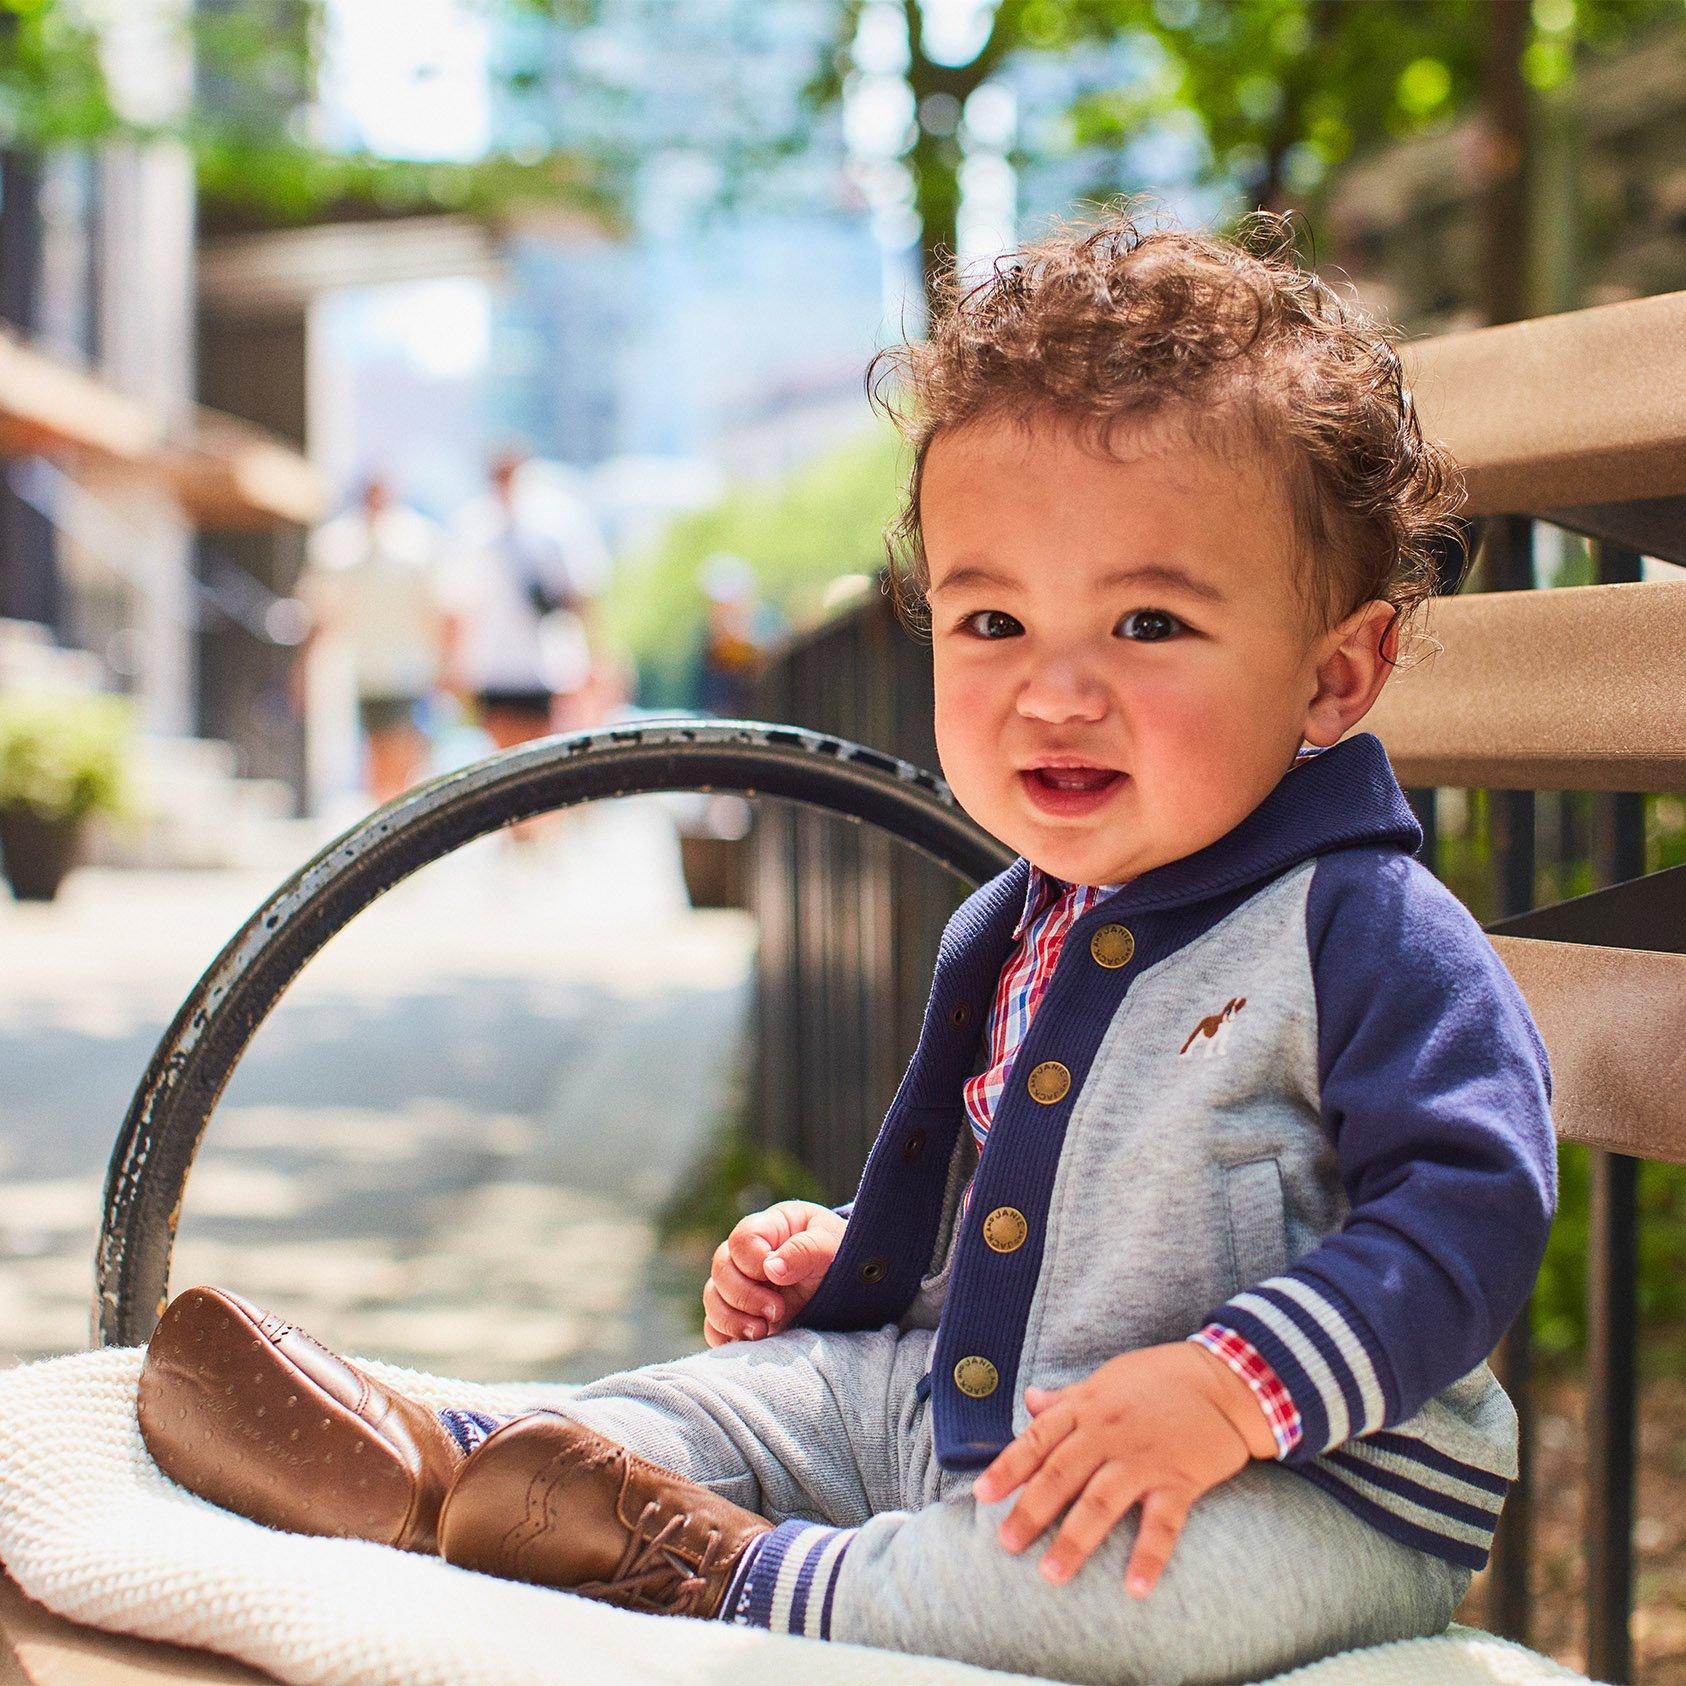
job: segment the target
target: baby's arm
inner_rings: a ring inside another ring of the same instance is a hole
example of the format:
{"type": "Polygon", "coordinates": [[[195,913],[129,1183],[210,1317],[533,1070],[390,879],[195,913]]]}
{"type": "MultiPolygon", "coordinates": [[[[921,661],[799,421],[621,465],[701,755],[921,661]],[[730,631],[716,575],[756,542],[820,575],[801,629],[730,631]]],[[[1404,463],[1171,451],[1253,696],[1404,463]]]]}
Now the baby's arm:
{"type": "Polygon", "coordinates": [[[1321,1106],[1350,1208],[1341,1227],[1275,1277],[1246,1288],[1213,1312],[1204,1339],[1239,1336],[1273,1369],[1290,1399],[1279,1457],[1298,1463],[1404,1420],[1485,1359],[1525,1302],[1539,1267],[1557,1194],[1548,1058],[1519,990],[1480,926],[1447,889],[1404,856],[1379,864],[1365,850],[1321,859],[1308,903],[1308,942],[1317,997],[1321,1106]]]}
{"type": "Polygon", "coordinates": [[[788,1326],[817,1289],[840,1244],[847,1218],[831,1209],[808,1201],[788,1200],[742,1219],[715,1251],[709,1282],[704,1286],[705,1338],[711,1347],[741,1339],[754,1340],[788,1326]]]}

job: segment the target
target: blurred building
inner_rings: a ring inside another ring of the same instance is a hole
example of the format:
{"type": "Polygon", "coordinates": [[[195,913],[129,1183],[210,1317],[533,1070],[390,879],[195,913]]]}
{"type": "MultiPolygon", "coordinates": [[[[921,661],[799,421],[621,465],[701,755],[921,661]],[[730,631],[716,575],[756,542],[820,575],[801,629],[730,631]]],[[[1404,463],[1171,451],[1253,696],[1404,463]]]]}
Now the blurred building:
{"type": "Polygon", "coordinates": [[[0,315],[23,341],[89,378],[81,439],[68,417],[61,437],[6,457],[0,482],[0,616],[44,624],[62,641],[95,653],[139,700],[146,725],[160,733],[191,731],[194,715],[192,533],[152,449],[189,420],[193,398],[192,256],[193,190],[191,164],[172,148],[124,148],[94,156],[5,154],[0,177],[0,315]],[[91,416],[101,390],[131,408],[133,443],[102,442],[91,416]],[[75,479],[50,464],[75,459],[84,469],[75,479]]]}
{"type": "MultiPolygon", "coordinates": [[[[198,201],[193,158],[182,145],[152,143],[0,155],[0,321],[16,338],[0,337],[0,624],[0,685],[58,683],[123,690],[136,696],[145,732],[142,796],[165,817],[193,811],[201,819],[189,855],[212,846],[218,801],[257,802],[268,815],[293,811],[305,791],[305,735],[291,682],[304,621],[294,596],[309,527],[327,512],[326,486],[310,460],[341,423],[332,361],[323,353],[324,302],[417,280],[487,280],[498,271],[497,243],[485,226],[465,217],[384,213],[334,205],[314,225],[278,227],[260,216],[198,201]]],[[[194,95],[211,108],[228,92],[197,71],[185,32],[113,29],[101,57],[121,114],[137,122],[169,123],[194,95]]],[[[458,413],[430,418],[391,392],[386,400],[440,444],[458,413]]],[[[176,845],[155,837],[142,852],[165,859],[176,845]]]]}
{"type": "Polygon", "coordinates": [[[798,92],[836,29],[835,7],[824,0],[770,7],[751,0],[679,8],[664,0],[606,0],[591,25],[505,21],[495,49],[493,140],[514,150],[554,143],[619,157],[632,180],[630,236],[617,242],[556,239],[538,228],[511,241],[504,285],[494,295],[489,417],[492,430],[520,434],[542,454],[587,467],[613,457],[708,459],[729,473],[778,474],[863,425],[860,377],[881,311],[881,257],[870,223],[844,178],[844,147],[836,121],[820,122],[803,151],[775,167],[742,163],[758,144],[797,125],[798,92]]]}
{"type": "MultiPolygon", "coordinates": [[[[196,185],[192,159],[180,145],[152,142],[40,153],[8,152],[0,160],[0,314],[12,336],[3,345],[3,453],[0,457],[0,618],[13,624],[5,648],[28,657],[25,672],[7,666],[0,683],[111,688],[134,695],[145,735],[139,783],[161,818],[139,847],[172,848],[164,836],[171,816],[204,818],[198,837],[212,837],[235,758],[199,739],[210,723],[203,679],[207,647],[230,632],[280,650],[297,634],[284,598],[221,551],[211,535],[258,534],[271,550],[296,544],[322,504],[322,488],[306,462],[276,439],[200,406],[195,287],[196,185]]],[[[181,33],[113,28],[101,48],[109,93],[120,115],[137,124],[165,124],[185,109],[195,72],[181,33]]]]}

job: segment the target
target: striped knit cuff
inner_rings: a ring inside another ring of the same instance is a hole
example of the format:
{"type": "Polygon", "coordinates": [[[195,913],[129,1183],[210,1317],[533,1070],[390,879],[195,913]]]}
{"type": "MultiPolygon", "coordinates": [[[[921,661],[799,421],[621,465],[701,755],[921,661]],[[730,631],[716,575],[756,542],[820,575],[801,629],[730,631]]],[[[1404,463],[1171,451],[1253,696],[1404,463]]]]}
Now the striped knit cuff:
{"type": "Polygon", "coordinates": [[[742,1567],[724,1605],[732,1623],[821,1639],[829,1639],[837,1579],[856,1530],[841,1530],[798,1520],[781,1524],[752,1543],[747,1570],[742,1567]]]}
{"type": "Polygon", "coordinates": [[[1249,1385],[1272,1432],[1279,1459],[1286,1457],[1303,1438],[1303,1423],[1292,1398],[1276,1374],[1254,1348],[1234,1331],[1216,1323],[1211,1323],[1188,1338],[1215,1354],[1249,1385]]]}
{"type": "Polygon", "coordinates": [[[1301,1418],[1303,1433],[1292,1455],[1295,1463],[1322,1454],[1351,1439],[1388,1426],[1388,1407],[1382,1379],[1385,1362],[1372,1334],[1344,1296],[1330,1286],[1295,1274],[1267,1279],[1230,1300],[1211,1315],[1210,1323],[1233,1332],[1257,1352],[1288,1392],[1301,1418]]]}

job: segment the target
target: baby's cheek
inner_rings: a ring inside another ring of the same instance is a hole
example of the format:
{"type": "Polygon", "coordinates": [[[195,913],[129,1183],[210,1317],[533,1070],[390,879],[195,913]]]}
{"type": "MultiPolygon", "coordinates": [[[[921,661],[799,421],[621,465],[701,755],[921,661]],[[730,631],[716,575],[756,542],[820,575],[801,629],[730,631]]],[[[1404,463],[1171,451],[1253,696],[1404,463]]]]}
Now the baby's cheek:
{"type": "Polygon", "coordinates": [[[935,735],[941,772],[963,805],[970,809],[973,800],[988,800],[991,778],[998,777],[1005,760],[984,686],[956,677],[945,685],[939,685],[934,718],[935,735]]]}

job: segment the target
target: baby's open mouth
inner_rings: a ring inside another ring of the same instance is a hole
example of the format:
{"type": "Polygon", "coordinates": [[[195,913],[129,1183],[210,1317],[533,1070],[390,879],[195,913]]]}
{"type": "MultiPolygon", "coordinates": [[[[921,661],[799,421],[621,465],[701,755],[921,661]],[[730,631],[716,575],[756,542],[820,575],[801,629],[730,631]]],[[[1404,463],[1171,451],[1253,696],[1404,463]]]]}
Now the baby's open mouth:
{"type": "Polygon", "coordinates": [[[1077,791],[1093,790],[1120,776],[1115,770],[1096,767],[1045,767],[1031,770],[1032,776],[1058,790],[1077,791]]]}
{"type": "Polygon", "coordinates": [[[1124,783],[1125,775],[1114,769],[1095,766],[1043,766],[1023,770],[1020,776],[1029,797],[1036,806],[1048,812],[1065,815],[1084,813],[1100,806],[1124,783]]]}

